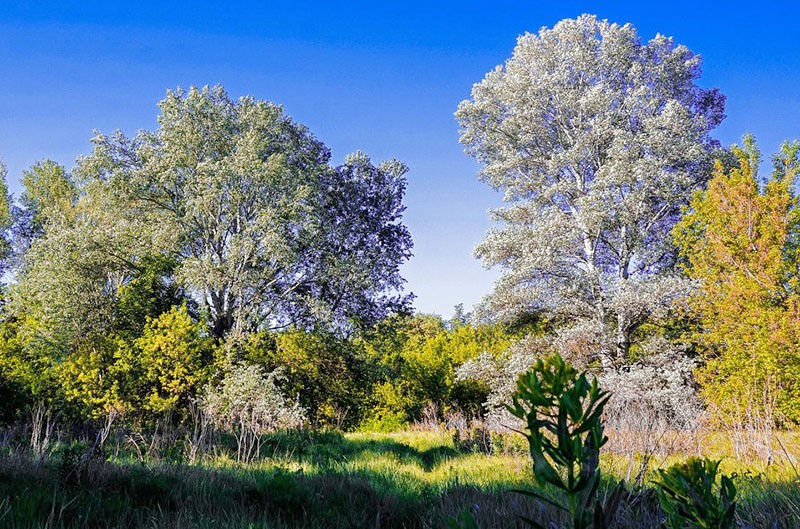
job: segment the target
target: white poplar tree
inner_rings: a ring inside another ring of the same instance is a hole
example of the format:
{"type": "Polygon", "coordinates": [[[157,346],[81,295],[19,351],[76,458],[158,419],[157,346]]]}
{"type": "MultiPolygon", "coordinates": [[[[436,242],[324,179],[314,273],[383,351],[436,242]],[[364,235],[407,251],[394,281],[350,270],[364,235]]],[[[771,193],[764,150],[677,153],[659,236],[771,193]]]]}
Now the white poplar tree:
{"type": "Polygon", "coordinates": [[[93,155],[82,159],[80,174],[114,198],[118,221],[129,220],[177,262],[175,277],[206,311],[212,332],[220,338],[233,329],[246,332],[259,328],[275,328],[321,321],[342,326],[353,320],[374,321],[395,310],[404,309],[411,298],[401,292],[404,281],[398,268],[411,254],[411,236],[402,221],[406,166],[396,160],[375,165],[362,153],[351,154],[342,166],[330,167],[330,150],[301,125],[290,119],[278,105],[245,97],[232,101],[222,87],[170,91],[160,105],[159,128],[155,131],[141,131],[134,137],[96,135],[93,155]]]}
{"type": "Polygon", "coordinates": [[[708,133],[724,119],[724,97],[715,89],[705,90],[695,84],[700,75],[700,58],[661,34],[644,44],[633,26],[612,24],[588,14],[575,19],[563,20],[550,29],[520,36],[512,57],[473,86],[471,99],[462,102],[456,113],[466,151],[484,165],[479,177],[503,193],[508,206],[491,212],[497,225],[475,251],[487,266],[501,266],[505,271],[483,309],[500,318],[511,318],[523,311],[538,310],[585,325],[592,321],[606,337],[598,352],[606,362],[625,361],[633,334],[639,326],[667,308],[672,300],[685,292],[686,283],[672,275],[675,254],[668,234],[692,193],[708,179],[710,155],[718,145],[708,133]]]}

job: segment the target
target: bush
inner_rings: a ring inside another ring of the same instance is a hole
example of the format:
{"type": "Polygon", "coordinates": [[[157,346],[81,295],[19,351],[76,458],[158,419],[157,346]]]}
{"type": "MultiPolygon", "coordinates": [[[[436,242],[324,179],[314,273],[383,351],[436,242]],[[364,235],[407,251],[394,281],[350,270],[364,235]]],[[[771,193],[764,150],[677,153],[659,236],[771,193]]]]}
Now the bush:
{"type": "Polygon", "coordinates": [[[237,461],[247,462],[255,457],[259,457],[264,435],[277,430],[299,427],[305,421],[305,411],[296,403],[290,403],[280,392],[275,383],[281,372],[277,371],[265,375],[259,366],[242,364],[231,366],[220,384],[216,387],[208,386],[204,400],[204,407],[217,428],[235,435],[237,444],[237,461]]]}
{"type": "Polygon", "coordinates": [[[676,464],[666,470],[659,470],[659,478],[656,482],[660,504],[667,516],[666,525],[669,529],[733,529],[736,506],[735,499],[736,491],[731,479],[723,475],[717,484],[717,474],[720,461],[696,458],[690,458],[684,463],[676,464]]]}

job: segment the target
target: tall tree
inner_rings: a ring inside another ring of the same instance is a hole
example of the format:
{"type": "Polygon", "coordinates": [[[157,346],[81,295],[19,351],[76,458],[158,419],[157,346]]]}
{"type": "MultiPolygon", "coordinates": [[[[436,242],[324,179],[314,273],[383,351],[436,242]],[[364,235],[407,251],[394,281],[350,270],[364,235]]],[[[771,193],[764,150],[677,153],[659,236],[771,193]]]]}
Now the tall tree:
{"type": "Polygon", "coordinates": [[[7,169],[4,162],[0,159],[0,273],[4,272],[8,266],[8,261],[11,254],[11,245],[9,233],[12,221],[12,213],[11,200],[8,192],[7,179],[7,169]]]}
{"type": "Polygon", "coordinates": [[[800,212],[793,188],[798,172],[798,144],[785,144],[776,159],[775,171],[764,187],[760,189],[757,173],[760,156],[753,139],[747,136],[743,148],[734,148],[740,165],[727,171],[718,163],[706,192],[697,194],[691,202],[691,209],[673,231],[688,275],[700,283],[700,288],[691,299],[691,306],[698,316],[701,326],[696,338],[703,350],[706,362],[697,374],[706,400],[718,409],[723,419],[735,421],[748,427],[773,426],[775,421],[800,423],[800,273],[800,212]]]}
{"type": "Polygon", "coordinates": [[[66,225],[74,220],[75,204],[79,195],[79,190],[64,166],[50,160],[43,160],[35,164],[29,169],[23,172],[22,181],[23,190],[18,205],[12,205],[11,244],[13,261],[12,266],[18,270],[23,267],[24,258],[34,239],[44,235],[46,225],[55,223],[66,225]]]}
{"type": "Polygon", "coordinates": [[[398,294],[403,281],[399,274],[399,264],[410,256],[411,239],[401,219],[406,167],[396,162],[373,166],[365,155],[354,155],[339,169],[329,166],[330,151],[304,127],[293,122],[279,106],[247,97],[232,101],[221,87],[172,91],[160,103],[159,129],[141,132],[134,137],[97,135],[93,154],[82,161],[79,174],[109,191],[117,217],[137,226],[177,261],[176,279],[186,286],[207,313],[212,331],[220,338],[234,328],[242,331],[322,320],[339,324],[355,318],[373,319],[404,306],[409,297],[398,294]]]}
{"type": "Polygon", "coordinates": [[[675,257],[669,233],[692,192],[707,180],[711,152],[717,145],[707,134],[723,120],[724,98],[716,89],[704,90],[695,84],[700,75],[700,58],[661,34],[644,44],[631,24],[622,26],[585,15],[573,20],[562,20],[554,28],[520,36],[512,57],[473,87],[471,100],[462,101],[456,114],[461,126],[461,140],[468,153],[484,164],[480,177],[503,192],[510,207],[494,210],[492,216],[499,224],[475,250],[487,266],[499,265],[507,270],[488,299],[487,310],[509,319],[524,311],[543,311],[572,320],[592,321],[611,338],[599,352],[606,361],[622,361],[627,357],[634,331],[685,291],[681,282],[670,276],[675,257]]]}

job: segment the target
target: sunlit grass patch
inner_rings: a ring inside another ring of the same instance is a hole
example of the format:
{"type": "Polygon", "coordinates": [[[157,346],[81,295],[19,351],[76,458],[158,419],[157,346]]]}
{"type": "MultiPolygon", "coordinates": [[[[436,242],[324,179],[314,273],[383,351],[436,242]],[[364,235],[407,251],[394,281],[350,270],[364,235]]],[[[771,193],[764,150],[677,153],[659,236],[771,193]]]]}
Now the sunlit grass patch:
{"type": "MultiPolygon", "coordinates": [[[[0,457],[0,527],[15,529],[46,528],[234,528],[423,528],[443,527],[447,519],[469,509],[483,528],[515,527],[516,516],[523,514],[557,522],[559,514],[536,502],[509,490],[534,487],[530,459],[526,454],[496,455],[456,450],[451,436],[440,432],[350,433],[296,432],[271,436],[264,445],[261,459],[249,464],[238,463],[228,455],[216,454],[195,465],[149,462],[145,464],[122,458],[110,462],[97,457],[75,465],[57,454],[42,464],[20,452],[9,451],[0,457]]],[[[791,528],[800,517],[800,487],[789,466],[779,461],[764,473],[728,457],[726,472],[736,472],[735,483],[740,492],[741,518],[750,527],[791,528]]],[[[634,491],[620,517],[620,529],[656,528],[660,522],[649,474],[660,463],[669,464],[683,456],[651,460],[647,476],[634,491]]],[[[601,464],[604,470],[620,477],[627,463],[622,457],[604,453],[601,464]]]]}

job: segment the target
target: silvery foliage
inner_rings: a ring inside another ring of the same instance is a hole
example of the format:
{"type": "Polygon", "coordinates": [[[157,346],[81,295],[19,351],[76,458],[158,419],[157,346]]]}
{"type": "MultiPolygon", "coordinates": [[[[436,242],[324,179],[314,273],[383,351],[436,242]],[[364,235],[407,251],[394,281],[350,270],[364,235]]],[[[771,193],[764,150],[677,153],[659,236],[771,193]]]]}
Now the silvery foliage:
{"type": "Polygon", "coordinates": [[[30,338],[51,352],[67,353],[74,340],[110,330],[115,322],[115,302],[121,287],[135,275],[137,256],[153,254],[159,250],[159,242],[140,229],[140,223],[135,219],[116,215],[115,199],[106,192],[105,186],[92,182],[84,186],[84,192],[77,201],[72,215],[50,215],[42,228],[42,232],[32,238],[16,283],[11,287],[9,309],[15,312],[35,316],[35,324],[22,326],[21,333],[31,333],[30,338]]]}
{"type": "Polygon", "coordinates": [[[411,237],[401,221],[406,167],[395,160],[375,166],[362,152],[349,156],[341,167],[329,166],[330,151],[303,126],[287,117],[280,106],[246,97],[233,102],[221,87],[171,91],[160,105],[157,131],[141,131],[131,139],[118,132],[110,137],[97,133],[93,154],[81,161],[79,172],[89,181],[102,182],[116,199],[116,215],[134,222],[178,262],[176,279],[184,284],[206,310],[213,333],[220,337],[235,328],[240,330],[324,321],[340,324],[356,317],[371,320],[404,306],[410,298],[400,294],[403,282],[397,267],[410,256],[411,237]]]}
{"type": "Polygon", "coordinates": [[[491,212],[497,226],[475,250],[486,266],[501,266],[506,270],[484,305],[484,314],[499,318],[511,318],[523,311],[538,310],[575,320],[588,319],[607,323],[615,337],[615,349],[602,351],[607,361],[624,360],[634,330],[685,292],[687,287],[673,276],[675,254],[668,234],[691,195],[708,178],[711,155],[718,146],[707,134],[723,120],[724,98],[716,89],[703,90],[694,83],[700,77],[700,59],[684,46],[675,46],[672,39],[659,35],[643,44],[632,25],[619,26],[586,14],[574,20],[562,20],[554,28],[520,36],[512,57],[473,87],[471,99],[460,103],[457,114],[466,151],[484,165],[480,177],[503,192],[508,206],[491,212]]]}
{"type": "Polygon", "coordinates": [[[263,433],[300,426],[305,420],[305,411],[298,403],[289,401],[280,391],[275,382],[281,379],[280,369],[266,374],[260,366],[248,364],[235,364],[229,368],[221,382],[216,387],[208,386],[204,399],[204,407],[210,414],[216,426],[227,431],[235,431],[244,424],[255,433],[263,433]]]}
{"type": "Polygon", "coordinates": [[[511,397],[515,390],[518,377],[530,369],[537,358],[552,350],[547,340],[541,337],[527,336],[514,344],[503,355],[495,356],[487,352],[481,353],[477,358],[468,361],[456,369],[456,380],[461,381],[477,380],[486,383],[492,390],[484,404],[486,425],[492,430],[503,431],[510,429],[519,429],[522,425],[521,421],[512,415],[505,409],[505,405],[511,402],[511,397]]]}
{"type": "Polygon", "coordinates": [[[216,386],[208,386],[203,397],[202,406],[216,428],[235,435],[237,439],[239,460],[248,460],[258,452],[261,436],[277,430],[300,427],[306,421],[306,412],[298,403],[289,401],[280,391],[276,384],[281,375],[280,369],[266,374],[260,366],[244,364],[235,364],[230,366],[221,382],[216,386]]]}
{"type": "MultiPolygon", "coordinates": [[[[612,429],[633,429],[645,424],[651,427],[661,426],[671,429],[689,430],[695,428],[702,409],[696,394],[692,371],[696,365],[683,349],[656,335],[642,343],[641,360],[619,367],[595,368],[601,388],[611,392],[612,396],[606,408],[605,419],[612,429]]],[[[458,380],[478,380],[488,384],[492,391],[484,404],[487,423],[490,428],[502,431],[511,428],[520,429],[523,425],[505,409],[505,404],[510,403],[519,376],[529,370],[539,357],[556,352],[575,365],[585,368],[588,360],[584,352],[587,348],[598,347],[598,340],[611,340],[596,323],[586,319],[582,324],[562,328],[553,336],[529,336],[516,343],[504,354],[496,357],[486,352],[460,366],[456,372],[458,380]]]]}
{"type": "Polygon", "coordinates": [[[633,425],[640,426],[646,423],[650,428],[667,427],[673,430],[691,430],[697,427],[703,408],[698,398],[692,373],[696,365],[695,360],[688,357],[682,348],[661,337],[652,337],[642,344],[642,359],[630,364],[619,370],[605,370],[598,376],[601,386],[611,391],[612,396],[606,408],[605,417],[610,427],[621,430],[631,430],[633,425]]]}

